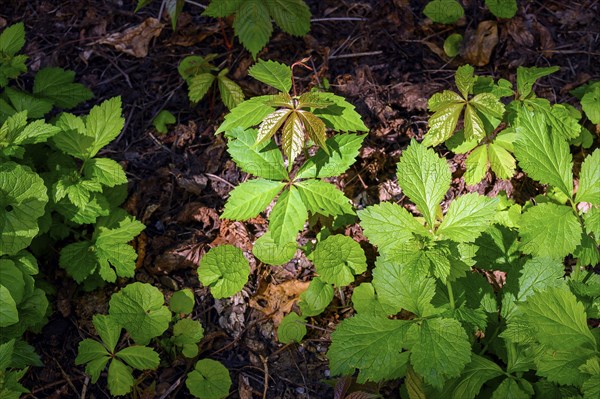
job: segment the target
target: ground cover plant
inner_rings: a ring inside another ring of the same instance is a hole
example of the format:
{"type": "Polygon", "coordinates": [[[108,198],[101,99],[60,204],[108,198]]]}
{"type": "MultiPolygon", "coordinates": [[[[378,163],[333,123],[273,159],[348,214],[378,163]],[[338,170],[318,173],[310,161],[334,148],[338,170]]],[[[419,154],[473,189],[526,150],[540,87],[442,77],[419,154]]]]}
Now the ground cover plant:
{"type": "Polygon", "coordinates": [[[141,2],[118,5],[90,2],[90,7],[72,3],[52,7],[33,1],[23,14],[15,4],[0,12],[0,397],[262,398],[353,397],[417,398],[592,398],[600,396],[599,338],[600,302],[600,156],[598,128],[598,66],[593,63],[594,23],[598,4],[585,2],[574,6],[550,3],[539,9],[517,2],[302,2],[197,2],[141,2]],[[230,41],[231,30],[253,21],[246,5],[286,30],[274,6],[301,13],[300,23],[314,15],[310,34],[298,40],[277,32],[250,51],[230,41]],[[450,11],[457,4],[463,17],[441,25],[432,11],[450,11]],[[133,58],[129,49],[144,47],[145,59],[133,58]]]}

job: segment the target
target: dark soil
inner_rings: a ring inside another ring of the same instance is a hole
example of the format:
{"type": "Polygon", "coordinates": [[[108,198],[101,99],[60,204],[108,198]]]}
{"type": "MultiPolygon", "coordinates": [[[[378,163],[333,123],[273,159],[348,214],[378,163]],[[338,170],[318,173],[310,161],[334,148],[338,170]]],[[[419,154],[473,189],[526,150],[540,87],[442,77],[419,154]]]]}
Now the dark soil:
{"type": "MultiPolygon", "coordinates": [[[[121,136],[101,153],[122,163],[130,180],[130,196],[126,208],[146,224],[146,231],[135,241],[140,255],[135,280],[152,283],[170,296],[175,289],[190,287],[196,292],[197,306],[194,315],[206,329],[200,356],[221,361],[230,371],[233,382],[230,398],[333,398],[336,379],[329,377],[326,355],[330,333],[352,310],[345,300],[351,292],[337,293],[333,304],[321,316],[311,319],[308,334],[302,344],[282,345],[276,340],[272,319],[266,310],[268,300],[289,302],[295,289],[314,275],[313,267],[303,256],[279,268],[253,262],[250,281],[241,293],[230,299],[216,300],[199,284],[196,272],[198,260],[214,244],[231,243],[248,251],[257,236],[266,229],[266,219],[258,218],[246,223],[218,220],[229,191],[247,177],[234,166],[226,151],[223,137],[213,135],[227,110],[213,94],[197,105],[190,104],[185,86],[176,69],[180,59],[191,54],[218,54],[216,63],[230,69],[230,76],[241,85],[248,97],[263,93],[264,88],[246,75],[253,60],[237,41],[229,48],[234,31],[221,21],[201,16],[202,8],[187,3],[175,34],[167,20],[160,36],[151,41],[147,57],[134,58],[98,41],[158,15],[160,0],[134,14],[134,0],[3,0],[0,9],[0,28],[20,21],[25,22],[30,71],[46,66],[58,66],[76,71],[77,79],[95,91],[96,98],[74,112],[85,113],[93,105],[113,96],[122,96],[126,126],[121,136]],[[151,120],[163,108],[176,114],[178,124],[162,137],[152,127],[151,120]]],[[[518,15],[510,20],[496,20],[478,0],[463,0],[467,15],[457,24],[449,26],[433,24],[421,14],[426,1],[406,0],[308,0],[314,19],[310,35],[298,39],[277,31],[259,56],[290,64],[310,55],[311,71],[297,69],[300,86],[307,88],[328,81],[333,91],[353,102],[371,130],[357,163],[336,182],[357,207],[400,198],[394,175],[399,154],[412,138],[421,139],[427,128],[427,100],[434,92],[453,87],[456,67],[468,62],[481,65],[476,73],[514,81],[517,66],[560,66],[560,71],[540,81],[535,91],[553,102],[576,103],[569,90],[591,79],[600,79],[600,2],[593,0],[559,1],[519,1],[518,15]],[[451,60],[442,53],[444,39],[455,31],[470,39],[461,56],[451,60]],[[481,21],[494,21],[497,27],[497,45],[489,46],[490,34],[476,31],[481,21]]],[[[50,321],[41,332],[27,337],[43,358],[45,368],[32,368],[24,380],[32,398],[107,398],[105,376],[94,386],[81,368],[74,364],[78,342],[92,333],[91,320],[94,313],[106,313],[109,295],[131,280],[88,293],[80,290],[52,260],[42,266],[45,277],[56,289],[50,321]]],[[[164,356],[164,367],[140,377],[136,398],[190,398],[183,383],[186,372],[192,365],[181,361],[171,362],[164,356]]],[[[461,178],[465,158],[442,150],[453,163],[454,177],[452,197],[470,189],[485,193],[505,190],[516,198],[529,198],[538,188],[518,176],[508,183],[488,178],[478,186],[467,188],[461,178]]],[[[397,385],[387,384],[380,390],[388,397],[397,397],[397,385]]],[[[307,231],[302,241],[314,237],[314,231],[307,231]]],[[[346,233],[361,234],[355,225],[346,233]]],[[[32,71],[22,80],[26,85],[33,75],[32,71]]]]}

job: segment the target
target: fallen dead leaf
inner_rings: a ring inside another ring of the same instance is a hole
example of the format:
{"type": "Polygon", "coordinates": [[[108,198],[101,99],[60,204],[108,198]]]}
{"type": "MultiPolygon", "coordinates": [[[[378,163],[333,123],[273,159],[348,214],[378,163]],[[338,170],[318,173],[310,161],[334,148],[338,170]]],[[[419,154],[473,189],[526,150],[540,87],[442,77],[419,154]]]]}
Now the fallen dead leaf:
{"type": "Polygon", "coordinates": [[[205,251],[205,243],[199,243],[197,244],[187,245],[167,250],[167,251],[157,256],[154,262],[146,262],[146,268],[150,274],[156,275],[165,274],[169,274],[174,271],[185,269],[193,269],[197,268],[200,260],[205,251]]]}
{"type": "Polygon", "coordinates": [[[104,38],[99,40],[97,43],[110,45],[114,47],[119,51],[133,56],[139,58],[147,57],[149,44],[152,39],[159,36],[164,26],[158,19],[152,18],[148,18],[139,25],[129,28],[122,32],[111,34],[104,38]]]}
{"type": "Polygon", "coordinates": [[[482,21],[478,26],[475,32],[470,32],[465,38],[465,45],[461,52],[461,56],[469,63],[476,66],[484,66],[489,63],[493,51],[499,40],[497,23],[494,21],[482,21]]]}
{"type": "Polygon", "coordinates": [[[298,280],[289,280],[279,284],[266,283],[259,288],[258,292],[254,297],[250,298],[249,305],[253,308],[258,310],[267,316],[272,318],[275,327],[278,327],[283,317],[291,311],[293,305],[299,298],[301,293],[305,291],[309,286],[309,282],[302,282],[298,280]]]}

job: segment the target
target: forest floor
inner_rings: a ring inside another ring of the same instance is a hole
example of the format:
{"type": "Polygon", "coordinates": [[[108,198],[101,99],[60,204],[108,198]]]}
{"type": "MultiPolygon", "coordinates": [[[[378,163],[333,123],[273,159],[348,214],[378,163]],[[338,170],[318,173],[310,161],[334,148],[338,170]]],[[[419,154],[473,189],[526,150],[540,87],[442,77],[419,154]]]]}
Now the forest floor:
{"type": "MultiPolygon", "coordinates": [[[[175,33],[164,15],[161,34],[147,43],[128,43],[148,49],[147,55],[137,58],[101,42],[103,38],[158,17],[160,0],[134,14],[134,0],[3,0],[0,9],[0,28],[21,21],[25,23],[30,74],[45,66],[58,66],[76,71],[77,80],[91,88],[97,97],[75,111],[80,114],[105,99],[121,95],[127,124],[118,139],[101,152],[124,165],[131,184],[126,208],[148,226],[135,243],[139,253],[135,281],[150,282],[169,296],[176,289],[191,287],[198,301],[193,317],[201,321],[206,333],[201,348],[202,356],[221,361],[229,370],[233,381],[231,398],[332,398],[337,379],[329,377],[326,355],[330,334],[339,322],[353,313],[345,299],[351,295],[351,287],[337,293],[333,303],[318,317],[309,319],[308,335],[301,344],[282,345],[274,337],[274,323],[290,310],[315,271],[311,263],[298,251],[298,257],[284,266],[271,267],[255,261],[248,284],[241,293],[229,299],[215,300],[199,282],[196,271],[199,259],[213,245],[229,243],[249,251],[255,239],[267,229],[266,219],[260,217],[244,223],[218,219],[230,191],[247,177],[229,158],[223,137],[213,135],[227,110],[213,94],[196,105],[189,103],[186,86],[176,70],[184,56],[217,54],[216,63],[230,69],[230,77],[241,85],[247,97],[264,94],[265,87],[246,75],[254,60],[233,37],[232,27],[221,21],[201,16],[202,7],[186,3],[175,33]],[[161,135],[152,126],[152,119],[163,109],[171,111],[178,119],[167,134],[161,135]]],[[[509,20],[498,20],[477,0],[463,0],[467,14],[455,25],[432,24],[422,13],[425,1],[405,0],[308,0],[313,16],[310,34],[300,39],[276,30],[260,57],[290,64],[309,56],[312,71],[298,69],[299,83],[303,89],[329,82],[332,91],[354,104],[370,130],[356,163],[347,173],[334,181],[358,207],[401,198],[395,179],[395,166],[400,154],[413,138],[421,139],[427,128],[427,99],[436,92],[453,87],[455,68],[466,63],[478,66],[476,73],[515,81],[517,66],[560,66],[560,71],[540,80],[536,93],[552,102],[577,103],[568,91],[592,79],[600,79],[600,3],[596,0],[554,1],[519,1],[518,15],[509,20]],[[442,50],[445,38],[452,33],[463,33],[466,41],[460,56],[449,59],[442,50]]],[[[56,288],[50,321],[40,334],[27,336],[43,359],[45,368],[32,368],[24,380],[32,398],[110,398],[104,383],[88,385],[82,367],[74,364],[78,342],[89,334],[93,314],[107,312],[109,296],[120,287],[113,285],[91,292],[83,292],[56,264],[41,265],[46,277],[56,288]]],[[[503,190],[513,197],[530,197],[538,188],[518,175],[508,182],[488,177],[476,187],[466,187],[461,178],[465,156],[446,153],[454,174],[450,198],[469,190],[487,194],[503,190]]],[[[189,398],[182,379],[190,365],[182,361],[146,375],[139,398],[189,398]]],[[[391,383],[381,388],[386,397],[397,397],[397,385],[391,383]]],[[[345,231],[360,241],[361,231],[355,224],[345,231]]],[[[315,237],[309,230],[298,240],[302,243],[315,237]]]]}

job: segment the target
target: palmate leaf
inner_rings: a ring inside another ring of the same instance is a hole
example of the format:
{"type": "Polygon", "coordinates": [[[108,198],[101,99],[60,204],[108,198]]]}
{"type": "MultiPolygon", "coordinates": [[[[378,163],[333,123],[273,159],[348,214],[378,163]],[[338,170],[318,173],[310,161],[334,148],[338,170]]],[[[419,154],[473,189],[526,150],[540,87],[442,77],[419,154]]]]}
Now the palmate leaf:
{"type": "Polygon", "coordinates": [[[480,391],[482,386],[488,381],[504,374],[504,371],[495,363],[484,357],[472,353],[471,361],[467,364],[459,377],[453,381],[448,383],[444,388],[443,395],[450,399],[474,399],[480,391]]]}
{"type": "Polygon", "coordinates": [[[303,0],[269,0],[267,3],[271,15],[279,27],[281,27],[283,31],[296,36],[302,36],[308,33],[310,29],[310,23],[311,13],[309,8],[303,0]]]}
{"type": "Polygon", "coordinates": [[[300,299],[299,306],[303,317],[307,317],[316,316],[323,312],[325,309],[331,302],[334,296],[333,286],[325,282],[320,278],[316,276],[310,283],[308,289],[301,294],[300,299]]]}
{"type": "Polygon", "coordinates": [[[273,142],[269,142],[262,144],[256,144],[257,138],[257,131],[254,129],[242,130],[244,129],[235,129],[228,133],[229,138],[227,148],[227,150],[238,167],[247,173],[270,180],[288,180],[288,174],[285,168],[284,161],[281,153],[277,147],[273,142]]]}
{"type": "Polygon", "coordinates": [[[294,312],[291,312],[284,317],[280,323],[277,329],[277,337],[279,341],[284,344],[288,344],[294,342],[300,342],[307,332],[306,323],[305,319],[294,312]]]}
{"type": "Polygon", "coordinates": [[[257,144],[260,144],[265,142],[275,135],[275,134],[281,127],[288,118],[294,111],[290,109],[283,108],[275,111],[266,116],[261,123],[258,129],[257,144]]]}
{"type": "Polygon", "coordinates": [[[497,177],[503,179],[509,179],[513,177],[516,167],[516,161],[512,154],[500,144],[495,142],[488,144],[487,149],[490,167],[497,177]]]}
{"type": "Polygon", "coordinates": [[[236,220],[246,220],[255,217],[268,206],[271,202],[284,187],[285,183],[258,178],[253,180],[246,181],[235,188],[230,194],[230,196],[226,203],[224,211],[220,218],[236,220]]]}
{"type": "MultiPolygon", "coordinates": [[[[292,87],[292,71],[290,67],[282,63],[270,60],[257,60],[259,61],[248,70],[248,74],[259,81],[277,89],[278,90],[284,93],[288,93],[292,87]]],[[[270,3],[269,6],[273,6],[270,3]]]]}
{"type": "Polygon", "coordinates": [[[467,99],[469,95],[473,93],[473,89],[474,85],[476,79],[474,75],[474,68],[469,64],[458,67],[456,71],[455,76],[455,83],[463,98],[467,99]]]}
{"type": "Polygon", "coordinates": [[[158,366],[160,361],[159,356],[152,348],[144,346],[135,345],[133,346],[127,347],[116,353],[116,357],[122,360],[134,369],[143,370],[156,369],[158,366]]]}
{"type": "Polygon", "coordinates": [[[115,396],[120,396],[129,393],[134,383],[134,379],[132,373],[132,369],[117,359],[113,359],[109,366],[107,380],[110,393],[115,396]]]}
{"type": "Polygon", "coordinates": [[[308,215],[307,208],[303,201],[300,193],[296,187],[292,186],[287,190],[284,190],[280,196],[269,217],[269,230],[276,245],[280,245],[296,241],[297,234],[303,227],[308,215]]]}
{"type": "Polygon", "coordinates": [[[578,191],[576,197],[576,202],[588,202],[596,205],[600,205],[600,149],[596,149],[592,154],[587,156],[582,163],[578,191]]]}
{"type": "Polygon", "coordinates": [[[245,48],[249,50],[254,58],[258,53],[267,43],[272,33],[273,28],[271,23],[269,9],[263,0],[245,0],[240,3],[233,25],[236,35],[245,48]]]}
{"type": "Polygon", "coordinates": [[[305,136],[304,127],[300,118],[297,112],[292,112],[287,119],[282,130],[282,147],[288,159],[289,165],[292,165],[297,156],[301,153],[305,142],[305,136]]]}
{"type": "Polygon", "coordinates": [[[24,26],[23,22],[19,22],[8,27],[0,34],[0,54],[7,56],[13,56],[22,49],[25,44],[25,33],[24,26]]]}
{"type": "Polygon", "coordinates": [[[359,314],[353,317],[342,321],[331,335],[332,342],[327,353],[330,362],[331,374],[336,375],[343,374],[352,375],[356,368],[360,370],[356,382],[363,383],[370,380],[376,382],[400,377],[404,374],[408,359],[409,352],[400,353],[405,344],[407,331],[411,323],[403,320],[391,320],[384,317],[359,314]]]}
{"type": "Polygon", "coordinates": [[[533,86],[538,79],[545,76],[552,74],[560,69],[557,65],[552,67],[531,67],[527,68],[523,67],[517,67],[517,90],[521,99],[528,97],[532,92],[533,86]]]}
{"type": "Polygon", "coordinates": [[[295,255],[297,248],[297,244],[295,241],[278,245],[275,242],[271,236],[271,233],[268,231],[257,239],[252,249],[253,255],[263,263],[271,265],[281,265],[291,260],[295,255]]]}
{"type": "Polygon", "coordinates": [[[216,18],[228,16],[236,12],[243,0],[211,0],[210,4],[206,8],[202,15],[204,15],[216,18]]]}
{"type": "Polygon", "coordinates": [[[517,123],[518,140],[515,144],[515,154],[521,168],[532,178],[544,184],[549,184],[561,190],[567,197],[571,198],[573,193],[572,158],[568,143],[560,138],[549,136],[544,115],[537,113],[533,113],[523,110],[519,115],[517,123]]]}
{"type": "Polygon", "coordinates": [[[121,97],[115,97],[105,101],[99,105],[94,106],[89,113],[85,121],[86,129],[86,134],[94,139],[94,142],[88,153],[90,158],[95,156],[99,150],[114,140],[121,132],[124,126],[125,120],[122,116],[121,97]]]}
{"type": "Polygon", "coordinates": [[[589,88],[586,92],[581,99],[581,105],[583,110],[590,121],[595,124],[600,124],[600,83],[596,83],[589,88]]]}
{"type": "Polygon", "coordinates": [[[481,140],[486,135],[484,124],[482,120],[474,108],[470,103],[467,103],[465,107],[464,120],[464,134],[466,140],[481,140]]]}
{"type": "Polygon", "coordinates": [[[351,132],[356,132],[361,131],[366,132],[369,130],[364,124],[360,115],[355,111],[355,107],[343,98],[332,93],[316,93],[322,100],[334,103],[324,108],[313,109],[312,111],[314,114],[325,122],[326,126],[336,131],[351,132]]]}
{"type": "Polygon", "coordinates": [[[57,107],[64,108],[73,108],[78,104],[93,98],[93,93],[83,85],[78,83],[74,83],[75,72],[66,70],[59,68],[48,67],[40,70],[36,73],[33,88],[33,94],[51,100],[57,107]]]}
{"type": "Polygon", "coordinates": [[[320,108],[325,108],[333,104],[333,102],[322,95],[324,93],[318,92],[306,92],[301,95],[298,99],[298,108],[313,108],[317,109],[320,108]]]}
{"type": "Polygon", "coordinates": [[[537,256],[547,256],[557,258],[562,258],[572,253],[580,242],[582,230],[581,225],[570,207],[551,203],[543,203],[530,208],[521,216],[519,234],[521,238],[521,248],[523,252],[537,256]]]}
{"type": "Polygon", "coordinates": [[[436,233],[446,238],[458,242],[472,242],[484,231],[489,227],[495,215],[497,199],[491,198],[473,193],[469,193],[461,196],[452,202],[442,222],[436,233]]]}
{"type": "Polygon", "coordinates": [[[194,370],[187,374],[186,385],[191,394],[198,398],[207,399],[221,399],[228,396],[230,388],[232,384],[228,369],[219,362],[211,359],[201,359],[195,365],[194,370]]]}
{"type": "Polygon", "coordinates": [[[440,158],[433,150],[427,148],[423,145],[413,141],[403,153],[398,164],[397,174],[399,185],[409,198],[413,201],[425,218],[430,228],[435,228],[436,212],[442,199],[443,199],[450,186],[451,174],[449,167],[445,159],[440,158]]]}

